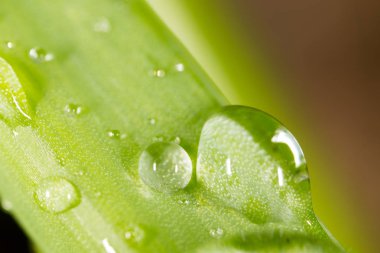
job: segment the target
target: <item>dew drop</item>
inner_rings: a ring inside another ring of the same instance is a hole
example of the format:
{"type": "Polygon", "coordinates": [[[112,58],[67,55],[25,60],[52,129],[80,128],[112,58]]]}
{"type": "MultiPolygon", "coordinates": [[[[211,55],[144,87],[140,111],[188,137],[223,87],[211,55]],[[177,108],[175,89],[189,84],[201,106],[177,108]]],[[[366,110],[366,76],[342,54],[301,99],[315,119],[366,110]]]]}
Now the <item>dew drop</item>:
{"type": "Polygon", "coordinates": [[[102,240],[102,244],[104,248],[106,253],[116,253],[116,251],[109,242],[107,238],[102,240]]]}
{"type": "Polygon", "coordinates": [[[154,70],[153,71],[153,76],[158,78],[162,78],[165,77],[166,74],[164,70],[162,69],[156,69],[154,70]]]}
{"type": "Polygon", "coordinates": [[[108,137],[109,137],[113,139],[120,139],[121,137],[120,131],[118,130],[109,130],[107,133],[108,137]]]}
{"type": "Polygon", "coordinates": [[[61,213],[69,210],[77,206],[80,202],[80,196],[78,191],[76,187],[70,182],[63,178],[55,177],[57,178],[46,178],[40,183],[38,188],[35,192],[34,196],[37,203],[42,209],[48,212],[55,213],[61,213]]]}
{"type": "Polygon", "coordinates": [[[110,32],[111,28],[111,25],[108,19],[104,17],[102,17],[94,23],[93,27],[93,31],[95,32],[102,33],[106,33],[110,32]]]}
{"type": "Polygon", "coordinates": [[[77,104],[75,104],[69,103],[71,104],[67,104],[64,109],[65,112],[73,115],[79,115],[83,113],[83,107],[77,104]]]}
{"type": "Polygon", "coordinates": [[[1,206],[4,211],[9,212],[13,209],[13,203],[8,200],[4,199],[1,202],[1,206]]]}
{"type": "Polygon", "coordinates": [[[54,59],[54,55],[53,54],[48,52],[44,49],[42,48],[36,47],[31,49],[30,49],[29,53],[29,57],[36,62],[40,63],[44,62],[48,62],[53,60],[54,59]]]}
{"type": "Polygon", "coordinates": [[[179,136],[175,136],[177,137],[174,137],[170,140],[171,142],[179,145],[181,142],[181,138],[179,136]]]}
{"type": "Polygon", "coordinates": [[[158,142],[152,144],[144,150],[140,157],[139,164],[139,174],[143,182],[152,188],[162,192],[173,192],[185,188],[190,182],[192,174],[192,162],[186,151],[180,146],[174,143],[158,142]]]}
{"type": "Polygon", "coordinates": [[[224,235],[224,230],[221,228],[217,228],[215,229],[211,229],[209,232],[209,233],[213,238],[218,239],[222,238],[224,235]]]}
{"type": "Polygon", "coordinates": [[[133,244],[138,244],[142,242],[145,236],[145,232],[140,226],[136,225],[129,225],[126,229],[124,235],[125,238],[128,243],[133,244]]]}
{"type": "Polygon", "coordinates": [[[154,125],[156,124],[156,119],[154,118],[149,118],[148,120],[149,124],[153,126],[154,125]]]}
{"type": "Polygon", "coordinates": [[[184,205],[189,205],[190,204],[190,200],[186,199],[182,199],[178,201],[179,204],[184,205]]]}
{"type": "Polygon", "coordinates": [[[163,142],[165,138],[163,137],[165,136],[160,135],[156,135],[158,136],[155,136],[152,138],[153,142],[163,142]]]}
{"type": "Polygon", "coordinates": [[[179,63],[175,65],[175,67],[176,71],[181,72],[183,72],[185,69],[185,67],[183,63],[179,63]]]}
{"type": "Polygon", "coordinates": [[[232,172],[231,159],[229,158],[227,158],[225,162],[226,173],[228,176],[232,176],[232,172]]]}
{"type": "Polygon", "coordinates": [[[4,44],[5,48],[9,49],[13,49],[15,46],[15,44],[14,43],[10,41],[8,41],[4,42],[4,44]]]}
{"type": "Polygon", "coordinates": [[[65,158],[61,156],[57,156],[57,160],[60,166],[61,165],[63,168],[66,164],[66,159],[65,158]]]}

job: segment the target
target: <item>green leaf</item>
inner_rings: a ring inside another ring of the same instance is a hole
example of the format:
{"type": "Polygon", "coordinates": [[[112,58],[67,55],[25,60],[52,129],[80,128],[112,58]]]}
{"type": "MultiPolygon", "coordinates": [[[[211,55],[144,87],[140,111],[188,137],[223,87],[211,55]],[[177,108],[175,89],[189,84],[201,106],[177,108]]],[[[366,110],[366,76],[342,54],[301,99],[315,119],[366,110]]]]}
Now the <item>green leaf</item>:
{"type": "MultiPolygon", "coordinates": [[[[290,207],[301,219],[305,213],[312,224],[310,229],[303,228],[307,222],[296,219],[285,219],[281,213],[288,204],[296,203],[291,198],[288,202],[270,185],[278,182],[259,181],[258,185],[263,195],[251,191],[248,195],[238,191],[230,196],[215,190],[214,183],[205,188],[195,175],[197,153],[210,152],[201,129],[214,128],[215,113],[227,102],[188,53],[141,0],[92,2],[88,0],[47,2],[40,0],[34,2],[5,0],[2,4],[0,15],[0,32],[5,41],[0,49],[0,56],[5,59],[0,61],[1,116],[0,129],[0,192],[3,200],[10,204],[10,211],[42,252],[203,252],[215,249],[264,252],[302,250],[306,252],[340,252],[340,248],[319,224],[311,209],[308,184],[299,189],[289,186],[294,198],[300,198],[300,203],[307,203],[302,209],[297,206],[290,207]],[[257,196],[261,206],[258,222],[254,209],[245,206],[245,197],[254,201],[257,196]],[[154,174],[147,179],[146,169],[151,163],[154,174]],[[184,172],[192,172],[184,177],[172,176],[184,172]]],[[[230,136],[232,143],[245,143],[236,159],[245,160],[249,152],[249,136],[255,136],[250,129],[254,127],[265,133],[272,131],[273,120],[265,118],[248,122],[240,113],[232,112],[231,120],[236,128],[247,140],[230,136]],[[247,130],[240,126],[248,123],[247,130]]],[[[273,152],[268,152],[254,162],[270,167],[278,161],[273,152]]],[[[286,148],[279,147],[285,154],[284,163],[291,155],[286,148]]],[[[247,180],[238,187],[248,190],[247,180]]],[[[223,138],[214,140],[221,145],[225,142],[223,138]]],[[[207,163],[196,166],[208,170],[207,163]]],[[[220,161],[215,158],[211,163],[220,161]]]]}

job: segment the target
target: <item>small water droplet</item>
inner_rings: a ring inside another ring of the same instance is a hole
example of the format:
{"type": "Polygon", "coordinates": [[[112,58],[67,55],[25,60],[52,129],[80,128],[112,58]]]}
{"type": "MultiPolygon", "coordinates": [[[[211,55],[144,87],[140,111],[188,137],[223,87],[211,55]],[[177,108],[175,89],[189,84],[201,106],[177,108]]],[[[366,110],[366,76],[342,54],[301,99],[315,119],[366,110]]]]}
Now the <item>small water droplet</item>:
{"type": "Polygon", "coordinates": [[[277,168],[278,183],[281,188],[284,184],[284,178],[283,169],[280,167],[277,168]]]}
{"type": "Polygon", "coordinates": [[[127,242],[133,244],[137,244],[142,242],[145,236],[145,232],[140,226],[134,225],[129,225],[126,229],[124,236],[127,242]]]}
{"type": "Polygon", "coordinates": [[[61,156],[57,156],[57,158],[59,165],[61,165],[63,168],[66,164],[66,159],[65,158],[61,156]]]}
{"type": "Polygon", "coordinates": [[[276,130],[275,134],[272,138],[271,141],[274,143],[282,143],[288,146],[292,153],[294,158],[294,162],[296,167],[297,168],[304,164],[305,164],[305,159],[302,150],[294,136],[286,129],[282,128],[280,128],[276,130]]]}
{"type": "Polygon", "coordinates": [[[165,77],[166,74],[164,70],[162,69],[156,69],[154,70],[153,71],[153,76],[158,78],[162,78],[165,77]]]}
{"type": "Polygon", "coordinates": [[[107,133],[108,137],[109,137],[113,139],[120,139],[121,137],[120,131],[118,130],[109,130],[107,133]]]}
{"type": "Polygon", "coordinates": [[[5,43],[4,41],[4,46],[8,49],[12,49],[16,46],[15,45],[14,43],[10,41],[6,41],[5,43]]]}
{"type": "Polygon", "coordinates": [[[197,183],[203,186],[215,196],[223,201],[225,205],[239,210],[250,219],[256,223],[264,223],[270,221],[289,220],[293,219],[298,211],[298,206],[311,206],[309,199],[303,197],[307,193],[308,184],[297,187],[295,183],[303,178],[293,176],[299,171],[304,171],[307,176],[307,166],[301,149],[292,135],[281,123],[271,116],[257,109],[240,106],[228,106],[221,109],[221,111],[210,117],[203,126],[198,147],[197,172],[197,183]]]}
{"type": "Polygon", "coordinates": [[[175,69],[179,72],[183,72],[185,69],[185,67],[183,63],[179,63],[175,65],[175,69]]]}
{"type": "Polygon", "coordinates": [[[156,119],[154,118],[149,118],[148,121],[150,125],[155,125],[156,123],[156,119]]]}
{"type": "Polygon", "coordinates": [[[83,107],[79,105],[70,103],[71,104],[67,104],[64,109],[65,112],[68,113],[75,115],[81,115],[79,114],[83,113],[83,107]]]}
{"type": "Polygon", "coordinates": [[[165,136],[159,135],[157,136],[155,136],[152,138],[153,142],[163,142],[165,138],[163,137],[165,136]]]}
{"type": "Polygon", "coordinates": [[[12,202],[8,201],[10,200],[3,199],[1,202],[1,206],[4,211],[9,212],[13,209],[13,205],[12,202]]]}
{"type": "Polygon", "coordinates": [[[115,249],[112,247],[107,238],[102,240],[102,244],[106,252],[107,253],[116,253],[115,249]]]}
{"type": "Polygon", "coordinates": [[[175,136],[177,137],[174,137],[170,140],[171,142],[179,145],[181,142],[181,138],[179,136],[175,136]]]}
{"type": "Polygon", "coordinates": [[[93,31],[95,32],[102,33],[106,33],[110,32],[111,28],[111,25],[108,19],[104,17],[102,17],[95,22],[93,26],[93,31]]]}
{"type": "Polygon", "coordinates": [[[34,196],[36,201],[41,208],[46,211],[54,213],[59,213],[64,212],[76,206],[80,203],[80,196],[78,191],[76,187],[71,183],[65,179],[57,177],[58,178],[49,178],[45,179],[40,183],[38,188],[35,192],[34,196]]]}
{"type": "Polygon", "coordinates": [[[36,62],[40,63],[44,62],[48,62],[53,60],[54,59],[54,55],[53,54],[48,52],[44,49],[37,47],[30,49],[29,53],[29,57],[36,62]]]}
{"type": "Polygon", "coordinates": [[[304,181],[309,180],[309,175],[307,171],[299,171],[298,173],[294,175],[293,180],[296,184],[298,184],[304,181]]]}
{"type": "Polygon", "coordinates": [[[218,239],[222,238],[224,234],[224,230],[221,228],[217,228],[215,229],[211,229],[209,232],[210,235],[214,238],[218,239]]]}
{"type": "Polygon", "coordinates": [[[139,162],[139,174],[144,183],[157,190],[163,192],[173,192],[185,188],[191,180],[192,172],[192,162],[186,151],[180,146],[173,143],[158,142],[151,145],[141,154],[139,162]]]}
{"type": "Polygon", "coordinates": [[[182,199],[178,201],[179,204],[184,205],[189,205],[190,204],[190,200],[186,199],[182,199]]]}

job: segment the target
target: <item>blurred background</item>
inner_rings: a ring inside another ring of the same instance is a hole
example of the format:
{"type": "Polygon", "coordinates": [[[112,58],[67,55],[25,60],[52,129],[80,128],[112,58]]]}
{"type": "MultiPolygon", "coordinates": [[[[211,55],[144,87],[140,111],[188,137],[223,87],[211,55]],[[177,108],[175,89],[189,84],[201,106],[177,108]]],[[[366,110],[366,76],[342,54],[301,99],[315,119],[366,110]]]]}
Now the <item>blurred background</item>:
{"type": "Polygon", "coordinates": [[[200,63],[230,101],[234,104],[250,105],[271,113],[286,125],[298,139],[307,158],[311,180],[314,206],[316,213],[349,252],[380,252],[380,246],[376,241],[380,232],[380,165],[380,142],[377,132],[380,128],[380,1],[376,0],[313,0],[292,0],[288,1],[244,0],[149,0],[153,7],[200,63]]]}
{"type": "MultiPolygon", "coordinates": [[[[380,166],[380,144],[377,132],[380,127],[380,0],[291,0],[287,1],[269,0],[149,0],[150,4],[199,62],[231,102],[256,107],[272,114],[285,124],[299,140],[307,159],[311,178],[314,207],[317,214],[341,243],[351,252],[380,252],[380,246],[376,241],[380,232],[380,166]]],[[[8,252],[26,252],[28,247],[26,239],[11,219],[4,212],[0,217],[2,229],[0,243],[8,248],[8,252]]]]}

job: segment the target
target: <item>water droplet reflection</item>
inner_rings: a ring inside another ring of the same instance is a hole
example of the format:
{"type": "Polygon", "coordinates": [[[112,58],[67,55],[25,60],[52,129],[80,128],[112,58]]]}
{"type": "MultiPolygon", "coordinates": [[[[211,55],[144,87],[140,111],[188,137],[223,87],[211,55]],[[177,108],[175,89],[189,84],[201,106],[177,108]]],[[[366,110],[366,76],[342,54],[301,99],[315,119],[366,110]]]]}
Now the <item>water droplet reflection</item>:
{"type": "Polygon", "coordinates": [[[277,168],[278,179],[278,183],[280,187],[284,186],[284,178],[283,169],[280,167],[277,168]]]}
{"type": "Polygon", "coordinates": [[[287,145],[291,151],[293,155],[296,168],[297,168],[304,164],[305,162],[304,156],[302,150],[299,145],[297,141],[294,137],[288,130],[280,128],[281,129],[276,130],[275,134],[272,138],[271,141],[274,143],[282,143],[287,145]]]}
{"type": "Polygon", "coordinates": [[[112,247],[107,238],[102,240],[102,244],[106,252],[107,253],[116,253],[115,249],[112,247]]]}

